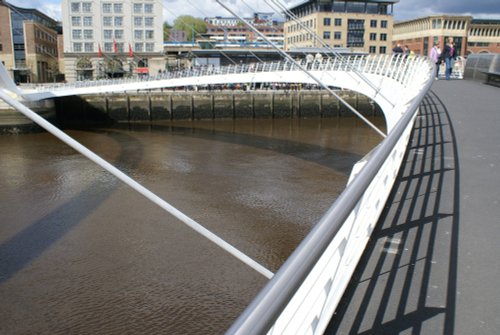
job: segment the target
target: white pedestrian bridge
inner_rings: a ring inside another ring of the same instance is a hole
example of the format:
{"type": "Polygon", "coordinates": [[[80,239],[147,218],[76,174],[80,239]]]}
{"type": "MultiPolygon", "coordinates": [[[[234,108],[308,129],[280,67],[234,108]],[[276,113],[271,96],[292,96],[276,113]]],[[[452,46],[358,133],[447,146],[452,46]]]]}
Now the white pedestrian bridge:
{"type": "Polygon", "coordinates": [[[419,105],[434,80],[434,65],[428,58],[379,55],[332,57],[309,63],[291,61],[238,65],[223,67],[209,67],[166,73],[161,76],[144,79],[104,80],[52,85],[35,86],[22,90],[11,81],[2,65],[0,65],[0,98],[92,160],[106,169],[183,222],[269,278],[268,283],[226,333],[233,334],[323,334],[351,277],[388,198],[403,158],[419,105]],[[188,86],[200,86],[232,83],[287,83],[320,84],[326,88],[343,88],[361,93],[375,101],[381,108],[386,118],[387,132],[379,145],[353,167],[347,187],[279,270],[274,274],[189,218],[50,124],[26,107],[27,102],[71,95],[98,94],[188,86]]]}

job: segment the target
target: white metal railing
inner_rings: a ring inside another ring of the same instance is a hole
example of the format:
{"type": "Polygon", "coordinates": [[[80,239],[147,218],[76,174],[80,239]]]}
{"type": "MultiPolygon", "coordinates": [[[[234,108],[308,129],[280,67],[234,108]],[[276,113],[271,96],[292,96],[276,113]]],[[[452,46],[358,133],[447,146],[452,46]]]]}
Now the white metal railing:
{"type": "Polygon", "coordinates": [[[300,59],[298,65],[285,61],[230,65],[221,67],[207,66],[196,67],[177,71],[168,71],[158,75],[133,78],[109,79],[82,81],[71,83],[56,83],[29,85],[24,85],[23,88],[30,88],[39,91],[51,91],[75,89],[86,87],[98,87],[136,83],[144,82],[161,81],[184,78],[197,78],[206,76],[240,74],[247,73],[280,72],[301,71],[299,65],[311,71],[331,72],[336,71],[344,72],[355,71],[365,74],[373,74],[382,75],[393,79],[406,86],[411,75],[408,71],[408,65],[414,64],[415,60],[421,59],[421,57],[416,57],[412,59],[399,55],[355,55],[357,56],[329,57],[325,57],[320,61],[316,60],[309,62],[305,59],[300,59]]]}

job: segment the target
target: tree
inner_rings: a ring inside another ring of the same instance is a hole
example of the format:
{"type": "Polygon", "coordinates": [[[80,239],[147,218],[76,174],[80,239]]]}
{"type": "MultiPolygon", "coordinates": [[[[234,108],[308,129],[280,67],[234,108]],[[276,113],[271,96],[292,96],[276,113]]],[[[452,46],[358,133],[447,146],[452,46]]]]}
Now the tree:
{"type": "Polygon", "coordinates": [[[172,28],[172,27],[168,22],[164,22],[163,27],[163,38],[164,42],[169,40],[170,39],[169,34],[170,36],[170,31],[172,28]]]}
{"type": "Polygon", "coordinates": [[[200,37],[199,34],[203,34],[207,32],[207,28],[206,24],[204,20],[200,18],[195,18],[191,16],[187,15],[183,15],[176,18],[173,25],[173,29],[180,30],[184,31],[186,35],[188,40],[191,40],[193,36],[195,39],[200,37]]]}

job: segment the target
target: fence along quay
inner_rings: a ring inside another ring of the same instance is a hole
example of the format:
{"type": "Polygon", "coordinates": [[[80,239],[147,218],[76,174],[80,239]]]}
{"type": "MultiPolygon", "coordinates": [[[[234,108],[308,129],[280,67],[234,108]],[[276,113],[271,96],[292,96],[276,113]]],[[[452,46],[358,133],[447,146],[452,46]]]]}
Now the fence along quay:
{"type": "Polygon", "coordinates": [[[328,58],[309,66],[308,70],[328,86],[341,87],[362,93],[377,102],[386,116],[388,135],[378,147],[354,167],[349,183],[345,190],[285,264],[274,275],[264,267],[231,247],[166,203],[105,162],[26,107],[22,101],[78,94],[90,94],[96,92],[122,92],[130,90],[216,83],[261,82],[299,82],[310,84],[315,82],[309,75],[289,62],[261,63],[253,66],[241,65],[168,74],[163,77],[137,82],[123,80],[91,82],[78,86],[64,85],[23,92],[12,83],[4,68],[0,68],[0,98],[73,147],[90,159],[99,164],[157,204],[224,248],[271,280],[228,331],[228,334],[289,334],[322,333],[328,322],[347,284],[388,195],[402,159],[418,105],[432,83],[433,64],[427,59],[418,57],[410,59],[394,56],[355,56],[342,59],[328,58]],[[352,68],[361,73],[371,81],[372,85],[364,84],[352,78],[352,68]],[[392,102],[383,97],[390,97],[392,102]]]}

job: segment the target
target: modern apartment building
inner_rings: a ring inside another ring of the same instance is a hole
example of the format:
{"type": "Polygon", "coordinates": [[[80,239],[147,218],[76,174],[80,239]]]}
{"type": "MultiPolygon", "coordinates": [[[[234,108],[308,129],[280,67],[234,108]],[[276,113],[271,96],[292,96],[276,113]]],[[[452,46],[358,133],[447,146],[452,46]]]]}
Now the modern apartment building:
{"type": "Polygon", "coordinates": [[[299,48],[316,48],[324,45],[313,36],[319,36],[329,47],[347,48],[354,52],[363,52],[375,54],[381,54],[390,53],[392,42],[393,18],[393,6],[400,0],[309,0],[288,9],[294,15],[286,15],[286,21],[284,25],[285,45],[285,50],[291,50],[299,48]]]}
{"type": "MultiPolygon", "coordinates": [[[[207,32],[206,34],[210,41],[219,46],[235,45],[244,46],[253,46],[270,47],[266,41],[252,30],[245,25],[241,20],[235,17],[209,17],[204,19],[207,25],[207,32]]],[[[273,19],[273,13],[255,13],[253,17],[244,19],[251,24],[268,39],[279,46],[283,45],[284,36],[283,29],[283,23],[273,19]]]]}
{"type": "Polygon", "coordinates": [[[163,0],[62,0],[62,17],[64,36],[64,64],[66,80],[70,82],[74,81],[101,78],[134,76],[138,74],[155,74],[165,68],[165,61],[163,55],[163,0]]]}
{"type": "Polygon", "coordinates": [[[492,20],[474,19],[470,16],[446,15],[435,15],[394,23],[394,30],[393,41],[402,45],[406,45],[417,54],[428,55],[434,43],[437,43],[443,48],[447,37],[453,37],[457,51],[457,55],[465,56],[471,53],[500,53],[500,20],[492,20]]]}
{"type": "Polygon", "coordinates": [[[57,22],[46,15],[35,9],[27,9],[14,6],[5,1],[0,0],[0,60],[11,74],[12,78],[17,82],[22,83],[31,83],[50,82],[54,81],[56,76],[59,72],[58,61],[57,34],[57,22]]]}

